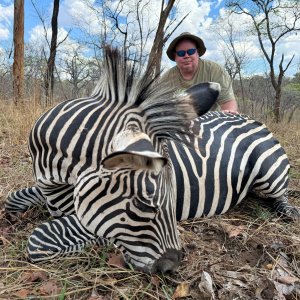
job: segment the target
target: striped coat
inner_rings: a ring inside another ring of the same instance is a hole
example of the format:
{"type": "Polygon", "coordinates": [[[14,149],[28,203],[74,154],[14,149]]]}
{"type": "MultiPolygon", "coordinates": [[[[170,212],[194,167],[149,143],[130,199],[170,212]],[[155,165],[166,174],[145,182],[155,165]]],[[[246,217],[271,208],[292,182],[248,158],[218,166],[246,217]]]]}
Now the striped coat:
{"type": "Polygon", "coordinates": [[[284,194],[287,188],[289,164],[283,149],[263,125],[245,116],[213,112],[205,114],[217,99],[220,85],[213,83],[204,83],[191,88],[181,95],[174,96],[173,89],[149,80],[145,77],[138,79],[139,75],[116,50],[107,49],[103,75],[91,97],[70,100],[59,104],[40,117],[32,129],[29,140],[29,147],[32,157],[36,186],[12,193],[7,199],[6,208],[8,212],[24,211],[33,206],[44,204],[56,219],[45,222],[36,228],[30,236],[28,244],[29,258],[35,262],[51,259],[81,250],[87,245],[113,243],[122,251],[126,261],[138,269],[148,272],[163,272],[175,270],[182,259],[180,240],[177,230],[176,221],[223,213],[244,199],[248,192],[253,191],[264,197],[276,211],[293,217],[300,215],[297,209],[288,204],[284,194]]]}

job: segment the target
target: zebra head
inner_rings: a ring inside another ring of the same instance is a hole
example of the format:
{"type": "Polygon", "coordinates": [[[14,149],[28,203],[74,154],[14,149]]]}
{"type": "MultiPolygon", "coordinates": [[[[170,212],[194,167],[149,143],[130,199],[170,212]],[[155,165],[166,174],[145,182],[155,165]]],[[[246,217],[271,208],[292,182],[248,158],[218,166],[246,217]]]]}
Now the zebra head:
{"type": "Polygon", "coordinates": [[[175,195],[172,188],[174,182],[173,173],[166,158],[156,151],[148,135],[143,132],[131,128],[120,132],[114,138],[112,142],[112,151],[102,162],[103,166],[97,174],[93,173],[86,177],[83,183],[77,187],[77,214],[82,224],[92,233],[110,240],[122,251],[126,262],[138,269],[149,273],[172,271],[176,269],[182,258],[180,242],[176,226],[175,205],[175,195]],[[91,208],[84,205],[88,194],[92,190],[94,195],[89,196],[96,197],[91,208]]]}

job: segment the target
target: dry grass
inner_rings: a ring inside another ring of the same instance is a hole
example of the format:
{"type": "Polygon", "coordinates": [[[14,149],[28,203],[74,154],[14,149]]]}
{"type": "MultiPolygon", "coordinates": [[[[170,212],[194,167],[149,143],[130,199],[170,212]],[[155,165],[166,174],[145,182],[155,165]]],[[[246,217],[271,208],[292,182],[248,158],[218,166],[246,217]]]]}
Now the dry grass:
{"type": "MultiPolygon", "coordinates": [[[[166,276],[160,275],[148,275],[132,270],[111,266],[110,256],[115,259],[119,253],[113,249],[92,247],[77,255],[46,263],[34,265],[26,260],[26,241],[33,228],[47,218],[46,212],[33,210],[13,218],[4,213],[3,206],[7,193],[13,190],[32,185],[31,163],[27,147],[27,137],[33,123],[42,112],[38,106],[26,106],[19,108],[0,102],[0,253],[0,299],[87,299],[91,300],[116,299],[173,299],[177,297],[184,299],[208,299],[199,287],[199,283],[205,284],[203,270],[211,276],[216,299],[300,299],[299,283],[300,271],[300,225],[285,223],[253,201],[246,202],[223,216],[184,222],[179,225],[185,256],[184,260],[177,272],[166,276]]],[[[298,124],[280,125],[270,124],[270,127],[285,148],[291,160],[292,169],[291,176],[291,187],[300,191],[300,129],[298,124]]],[[[300,206],[300,199],[291,199],[296,205],[300,206]]]]}

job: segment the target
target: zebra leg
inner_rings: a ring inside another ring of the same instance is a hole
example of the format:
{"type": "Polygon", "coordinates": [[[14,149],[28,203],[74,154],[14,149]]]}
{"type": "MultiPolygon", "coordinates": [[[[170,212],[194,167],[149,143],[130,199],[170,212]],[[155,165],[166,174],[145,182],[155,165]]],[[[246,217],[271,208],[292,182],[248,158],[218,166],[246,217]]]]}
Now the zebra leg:
{"type": "Polygon", "coordinates": [[[5,203],[5,207],[6,211],[13,213],[20,212],[24,212],[29,209],[36,206],[44,206],[46,203],[46,199],[39,188],[34,186],[35,187],[31,187],[20,190],[9,194],[7,198],[5,203]]]}
{"type": "Polygon", "coordinates": [[[62,184],[50,182],[50,183],[39,182],[39,187],[46,199],[47,207],[48,210],[53,217],[61,217],[65,215],[71,215],[75,213],[73,194],[74,194],[74,186],[67,184],[62,184]]]}
{"type": "Polygon", "coordinates": [[[271,202],[271,206],[273,210],[284,217],[295,221],[298,222],[300,221],[300,209],[288,203],[287,193],[285,193],[285,194],[277,198],[270,200],[274,200],[271,202]]]}
{"type": "Polygon", "coordinates": [[[103,238],[95,236],[89,232],[82,226],[77,217],[73,214],[49,221],[42,224],[35,229],[29,238],[28,243],[28,247],[29,259],[34,262],[46,261],[58,257],[62,257],[74,253],[82,251],[85,246],[90,245],[107,245],[110,243],[103,238]]]}

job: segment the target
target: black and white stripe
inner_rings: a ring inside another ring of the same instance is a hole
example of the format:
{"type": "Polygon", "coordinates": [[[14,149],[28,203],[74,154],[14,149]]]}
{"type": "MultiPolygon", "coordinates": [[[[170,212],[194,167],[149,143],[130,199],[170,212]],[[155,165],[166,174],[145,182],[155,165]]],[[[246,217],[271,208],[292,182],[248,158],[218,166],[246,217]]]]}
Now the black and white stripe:
{"type": "Polygon", "coordinates": [[[215,214],[223,214],[230,208],[241,202],[250,191],[256,192],[259,196],[263,196],[271,202],[285,194],[288,184],[288,173],[290,166],[286,154],[278,142],[263,124],[242,115],[233,115],[216,112],[210,112],[192,122],[191,129],[194,134],[193,140],[183,135],[181,137],[184,143],[179,143],[175,141],[170,141],[168,147],[171,159],[175,169],[177,193],[177,220],[183,220],[205,216],[211,216],[215,214]]]}
{"type": "Polygon", "coordinates": [[[218,94],[218,85],[213,83],[200,84],[174,99],[172,89],[143,78],[137,81],[135,72],[117,51],[108,49],[105,61],[104,74],[91,97],[71,100],[59,104],[39,118],[31,131],[29,144],[37,186],[13,193],[8,198],[6,205],[8,211],[24,211],[33,206],[46,203],[49,211],[56,219],[38,226],[31,235],[28,247],[31,260],[40,261],[78,251],[88,244],[104,244],[108,241],[112,242],[122,250],[126,260],[137,268],[150,272],[175,270],[181,260],[180,242],[175,221],[223,213],[243,200],[249,191],[253,191],[272,203],[274,209],[282,213],[299,216],[299,211],[288,204],[284,195],[288,182],[289,163],[283,149],[265,126],[245,116],[213,112],[204,114],[208,108],[207,103],[213,104],[218,94]],[[201,99],[205,99],[206,105],[201,106],[201,99]],[[197,112],[202,117],[195,118],[197,112]]]}
{"type": "Polygon", "coordinates": [[[69,215],[71,216],[66,216],[46,222],[42,224],[34,230],[29,239],[28,250],[30,260],[36,262],[48,260],[58,257],[62,257],[72,253],[81,252],[87,245],[100,245],[102,246],[107,245],[111,242],[100,237],[96,237],[87,231],[79,222],[75,215],[69,215]]]}

